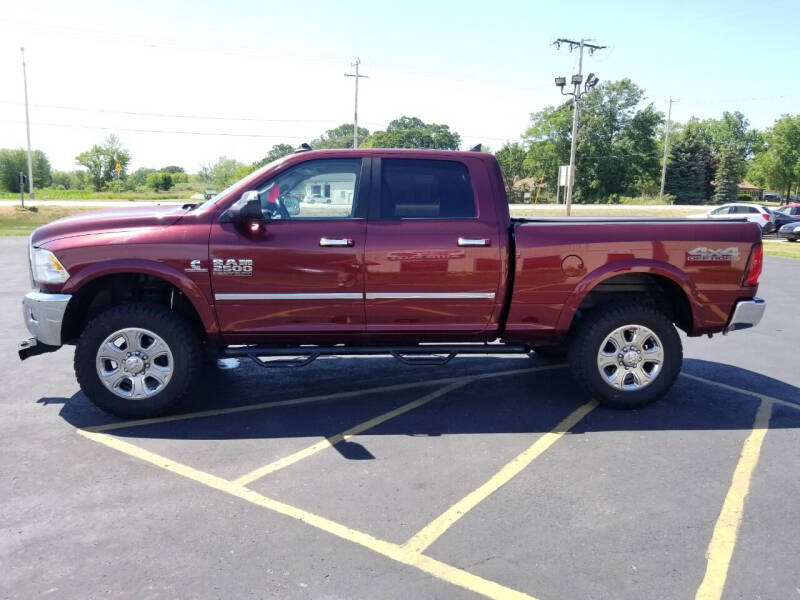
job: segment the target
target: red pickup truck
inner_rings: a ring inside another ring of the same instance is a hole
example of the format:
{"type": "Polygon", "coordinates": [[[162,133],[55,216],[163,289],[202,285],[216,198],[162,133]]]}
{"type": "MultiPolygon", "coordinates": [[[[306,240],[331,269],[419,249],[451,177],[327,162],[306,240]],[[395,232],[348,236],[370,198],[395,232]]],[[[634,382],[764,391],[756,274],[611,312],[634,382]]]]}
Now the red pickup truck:
{"type": "Polygon", "coordinates": [[[390,354],[412,365],[445,362],[457,354],[545,353],[566,355],[576,381],[590,395],[613,407],[639,407],[663,395],[675,380],[683,359],[678,327],[692,337],[756,326],[766,306],[756,293],[763,262],[760,230],[754,223],[655,219],[511,219],[498,164],[492,155],[473,152],[359,149],[298,152],[265,166],[204,203],[196,205],[132,208],[80,214],[41,227],[30,236],[29,253],[33,289],[23,300],[24,321],[33,337],[20,345],[21,359],[75,343],[74,371],[85,394],[100,407],[121,416],[150,416],[168,411],[191,387],[209,356],[250,357],[263,366],[301,366],[320,356],[390,354]]]}

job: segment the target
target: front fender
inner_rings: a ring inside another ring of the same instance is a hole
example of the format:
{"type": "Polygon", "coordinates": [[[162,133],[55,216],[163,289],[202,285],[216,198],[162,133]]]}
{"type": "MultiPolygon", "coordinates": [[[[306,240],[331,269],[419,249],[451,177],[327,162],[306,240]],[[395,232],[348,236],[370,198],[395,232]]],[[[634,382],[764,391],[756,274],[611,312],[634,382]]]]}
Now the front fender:
{"type": "Polygon", "coordinates": [[[695,319],[698,314],[702,303],[699,297],[695,284],[687,274],[673,265],[660,261],[649,259],[628,259],[604,265],[587,274],[576,286],[564,305],[560,314],[556,329],[565,332],[569,330],[576,312],[585,298],[596,286],[604,281],[616,276],[629,273],[642,273],[666,277],[680,286],[687,298],[692,315],[692,323],[696,326],[695,319]]]}
{"type": "Polygon", "coordinates": [[[144,259],[123,258],[107,260],[88,265],[70,277],[61,289],[63,294],[75,294],[86,285],[103,276],[125,273],[143,274],[161,278],[173,285],[183,293],[190,302],[198,314],[209,337],[214,337],[219,333],[216,317],[212,306],[200,287],[194,280],[185,273],[163,262],[144,259]]]}

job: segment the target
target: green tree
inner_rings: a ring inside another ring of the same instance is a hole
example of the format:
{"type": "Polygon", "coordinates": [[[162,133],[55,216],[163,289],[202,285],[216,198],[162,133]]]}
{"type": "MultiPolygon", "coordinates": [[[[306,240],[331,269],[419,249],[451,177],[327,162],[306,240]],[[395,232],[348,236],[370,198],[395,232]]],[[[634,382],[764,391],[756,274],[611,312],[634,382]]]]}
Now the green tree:
{"type": "MultiPolygon", "coordinates": [[[[312,148],[317,149],[346,148],[353,148],[353,137],[354,129],[352,124],[345,123],[335,128],[327,130],[324,134],[311,142],[312,148]]],[[[360,141],[362,146],[369,136],[370,133],[367,128],[358,127],[358,136],[360,141]]]]}
{"type": "Polygon", "coordinates": [[[701,120],[693,119],[689,122],[696,124],[700,138],[710,149],[716,160],[720,160],[723,153],[733,152],[736,158],[739,182],[744,176],[747,169],[747,163],[764,143],[760,132],[750,128],[748,119],[740,111],[732,112],[724,111],[721,119],[707,119],[701,120]]]}
{"type": "Polygon", "coordinates": [[[543,181],[552,189],[556,188],[559,165],[567,164],[569,160],[571,127],[572,119],[572,105],[568,101],[558,106],[547,107],[530,115],[530,126],[523,136],[524,141],[527,146],[527,151],[524,163],[524,171],[543,181]]]}
{"type": "Polygon", "coordinates": [[[575,197],[578,201],[589,202],[603,201],[613,194],[637,195],[643,187],[651,187],[658,178],[661,170],[655,133],[663,121],[663,116],[650,104],[641,109],[637,109],[644,98],[644,91],[627,78],[618,81],[601,84],[583,97],[581,101],[580,126],[578,135],[575,197]]]}
{"type": "Polygon", "coordinates": [[[107,184],[117,177],[116,168],[116,163],[119,162],[121,167],[120,178],[125,179],[127,172],[127,167],[131,159],[130,153],[121,146],[118,136],[110,134],[102,145],[94,145],[91,149],[80,154],[76,158],[76,162],[87,170],[88,178],[95,191],[99,191],[107,184]]]}
{"type": "Polygon", "coordinates": [[[764,146],[756,155],[747,177],[755,183],[780,191],[786,196],[790,195],[793,187],[796,193],[800,188],[800,114],[796,115],[784,115],[773,124],[764,134],[764,146]]]}
{"type": "Polygon", "coordinates": [[[715,203],[722,204],[730,202],[735,202],[737,199],[737,186],[740,180],[741,160],[738,149],[732,144],[723,149],[719,155],[716,173],[715,190],[713,198],[715,203]]]}
{"type": "Polygon", "coordinates": [[[665,184],[665,192],[675,196],[678,204],[701,204],[707,202],[709,198],[707,191],[708,169],[706,158],[710,153],[710,149],[701,138],[697,127],[690,124],[686,129],[682,137],[671,145],[667,164],[665,184]]]}
{"type": "Polygon", "coordinates": [[[174,182],[171,173],[163,172],[152,172],[147,175],[146,181],[147,186],[156,191],[163,190],[161,191],[166,191],[172,188],[174,182]]]}
{"type": "Polygon", "coordinates": [[[376,131],[365,140],[361,146],[375,148],[423,148],[453,150],[457,150],[462,142],[459,134],[451,131],[448,125],[438,124],[428,124],[415,117],[404,116],[390,122],[385,131],[376,131]]]}
{"type": "Polygon", "coordinates": [[[215,185],[218,190],[226,188],[237,180],[237,172],[239,168],[245,166],[244,164],[224,156],[221,156],[214,165],[208,167],[208,181],[215,185]]]}
{"type": "Polygon", "coordinates": [[[178,173],[185,173],[185,171],[182,167],[174,165],[170,165],[162,168],[159,170],[162,172],[173,174],[178,173]]]}
{"type": "MultiPolygon", "coordinates": [[[[606,82],[585,95],[581,101],[579,130],[577,144],[577,172],[574,195],[576,201],[593,202],[606,200],[613,194],[635,194],[655,191],[660,173],[659,149],[656,134],[664,118],[651,104],[639,108],[644,96],[643,90],[627,79],[614,82],[606,82]]],[[[570,151],[573,104],[569,101],[557,106],[548,107],[531,115],[531,125],[523,136],[528,149],[525,161],[526,172],[545,181],[550,186],[556,186],[558,166],[568,164],[570,151]]]]}
{"type": "Polygon", "coordinates": [[[273,161],[281,158],[294,152],[294,148],[288,144],[277,144],[272,147],[265,157],[260,160],[253,163],[253,167],[259,168],[273,161]]]}
{"type": "Polygon", "coordinates": [[[516,143],[506,143],[495,155],[500,167],[506,193],[510,202],[515,181],[525,176],[525,166],[526,152],[522,144],[516,143]]]}
{"type": "MultiPolygon", "coordinates": [[[[19,192],[19,173],[23,172],[26,177],[28,176],[27,153],[24,149],[0,149],[0,188],[15,193],[19,192]]],[[[46,155],[41,150],[33,150],[32,155],[32,164],[34,183],[34,189],[50,186],[52,182],[51,165],[46,155]]],[[[26,183],[26,192],[28,187],[26,183]]]]}
{"type": "Polygon", "coordinates": [[[131,173],[127,178],[126,183],[126,188],[130,190],[134,190],[140,187],[145,186],[151,187],[148,183],[147,179],[149,174],[157,172],[153,169],[149,168],[139,168],[131,173]]]}

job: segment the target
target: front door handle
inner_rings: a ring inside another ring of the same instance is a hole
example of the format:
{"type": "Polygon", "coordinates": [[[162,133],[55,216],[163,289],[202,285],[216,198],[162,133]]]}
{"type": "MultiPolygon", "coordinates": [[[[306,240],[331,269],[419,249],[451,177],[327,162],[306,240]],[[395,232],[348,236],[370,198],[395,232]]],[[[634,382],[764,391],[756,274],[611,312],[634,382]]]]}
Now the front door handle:
{"type": "Polygon", "coordinates": [[[490,240],[485,238],[479,238],[479,239],[459,237],[458,240],[458,246],[490,246],[490,240]]]}
{"type": "Polygon", "coordinates": [[[352,247],[354,243],[353,239],[347,238],[330,238],[322,237],[319,242],[319,245],[323,247],[352,247]]]}

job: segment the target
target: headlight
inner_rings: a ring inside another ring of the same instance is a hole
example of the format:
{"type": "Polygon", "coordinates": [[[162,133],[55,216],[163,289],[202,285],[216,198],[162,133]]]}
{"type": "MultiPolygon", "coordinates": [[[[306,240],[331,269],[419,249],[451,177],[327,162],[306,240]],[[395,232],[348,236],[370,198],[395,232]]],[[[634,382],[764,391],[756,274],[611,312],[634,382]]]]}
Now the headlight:
{"type": "Polygon", "coordinates": [[[41,248],[32,248],[31,253],[31,266],[33,278],[36,283],[56,284],[66,282],[70,275],[64,267],[52,252],[41,248]]]}

